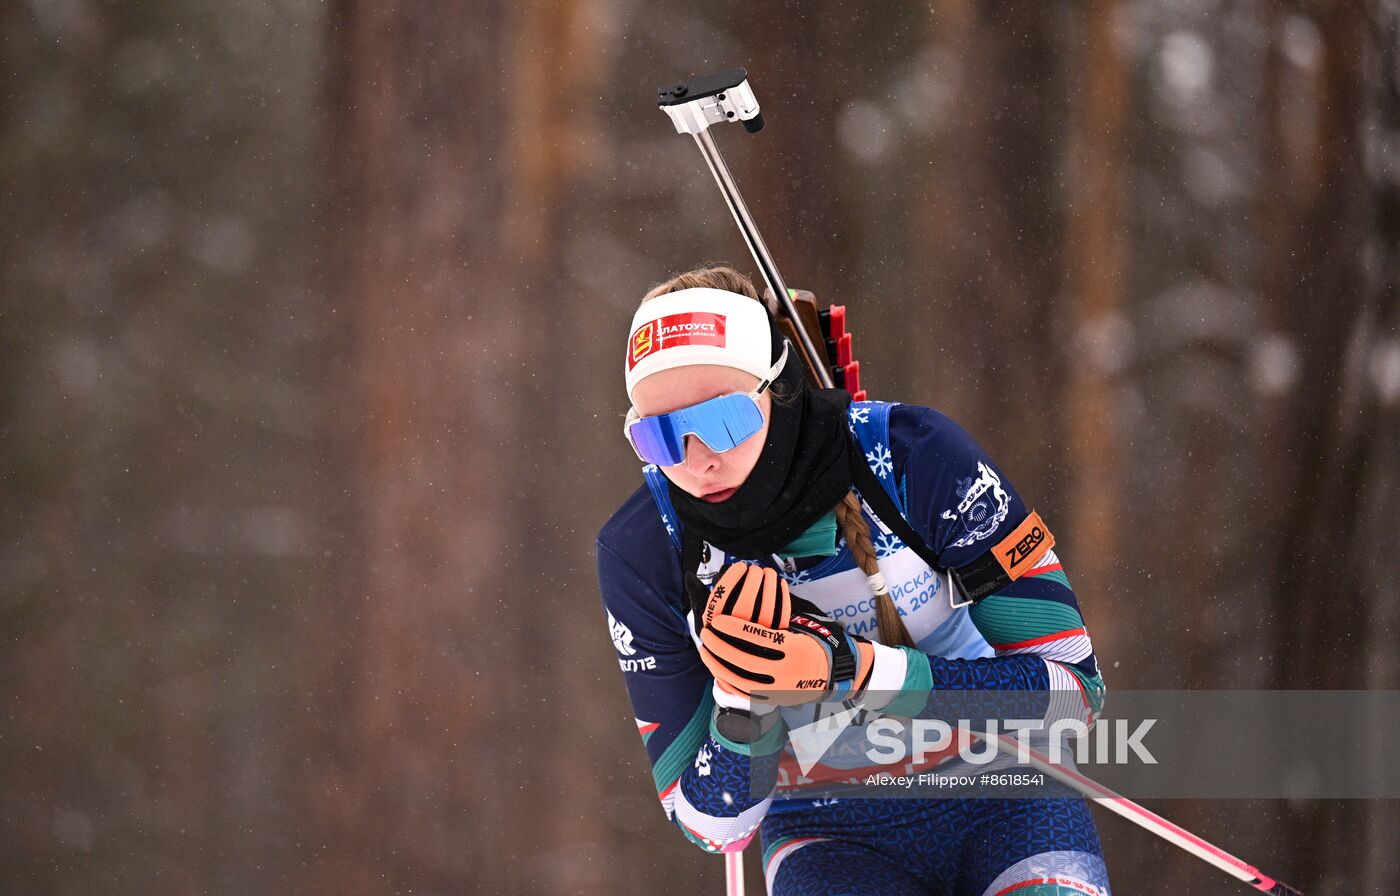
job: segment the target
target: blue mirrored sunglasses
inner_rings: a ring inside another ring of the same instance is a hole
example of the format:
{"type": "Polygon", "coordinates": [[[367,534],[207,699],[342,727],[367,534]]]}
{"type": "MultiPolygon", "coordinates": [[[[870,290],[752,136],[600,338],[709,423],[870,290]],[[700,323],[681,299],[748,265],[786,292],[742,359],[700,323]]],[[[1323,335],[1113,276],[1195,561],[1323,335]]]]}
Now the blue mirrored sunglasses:
{"type": "Polygon", "coordinates": [[[629,410],[624,427],[624,433],[640,460],[662,466],[671,466],[683,463],[685,456],[685,436],[692,435],[699,439],[712,451],[723,452],[739,446],[762,429],[763,417],[758,399],[782,370],[788,354],[788,345],[785,340],[781,356],[758,386],[752,392],[724,395],[664,414],[640,418],[634,408],[629,410]]]}

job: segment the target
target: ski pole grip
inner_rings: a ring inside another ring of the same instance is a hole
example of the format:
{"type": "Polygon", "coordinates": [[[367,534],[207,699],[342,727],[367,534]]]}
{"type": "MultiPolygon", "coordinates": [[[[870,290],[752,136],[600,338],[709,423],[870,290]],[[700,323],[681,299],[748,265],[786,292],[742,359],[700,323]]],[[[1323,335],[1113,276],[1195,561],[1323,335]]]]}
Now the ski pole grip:
{"type": "Polygon", "coordinates": [[[747,71],[742,68],[733,68],[709,75],[697,77],[684,82],[658,88],[658,104],[664,106],[681,104],[708,97],[714,96],[739,86],[747,79],[747,71]]]}
{"type": "Polygon", "coordinates": [[[696,135],[715,124],[740,121],[748,132],[755,133],[763,127],[764,121],[756,99],[747,81],[747,71],[742,68],[736,68],[657,88],[657,101],[659,106],[671,119],[678,133],[696,135]]]}

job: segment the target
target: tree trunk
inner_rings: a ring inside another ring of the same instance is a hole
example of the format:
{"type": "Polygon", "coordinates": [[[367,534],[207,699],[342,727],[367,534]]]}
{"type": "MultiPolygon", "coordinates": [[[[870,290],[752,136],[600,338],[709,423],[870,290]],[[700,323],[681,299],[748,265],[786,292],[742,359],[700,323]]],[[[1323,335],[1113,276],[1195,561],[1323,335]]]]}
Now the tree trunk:
{"type": "MultiPolygon", "coordinates": [[[[1047,393],[1058,379],[1061,349],[1053,335],[1061,288],[1064,227],[1059,169],[1064,146],[1066,113],[1059,45],[1064,40],[1065,18],[1059,5],[1033,2],[998,3],[944,0],[935,7],[936,46],[946,63],[946,80],[958,88],[947,110],[938,171],[919,175],[925,200],[915,214],[915,258],[928,270],[927,280],[943,285],[927,300],[939,303],[940,324],[921,351],[926,369],[935,370],[938,402],[996,457],[1033,506],[1057,505],[1060,422],[1047,393]]],[[[1066,520],[1063,512],[1048,517],[1066,520]]]]}
{"type": "Polygon", "coordinates": [[[1125,170],[1124,125],[1128,102],[1128,83],[1115,29],[1120,7],[1116,0],[1093,0],[1081,6],[1085,47],[1080,106],[1072,146],[1075,189],[1066,248],[1067,287],[1072,307],[1070,326],[1073,353],[1067,380],[1068,460],[1072,478],[1070,524],[1073,580],[1099,645],[1112,644],[1115,613],[1095,611],[1095,603],[1111,596],[1124,516],[1119,497],[1122,486],[1122,459],[1116,427],[1117,373],[1124,360],[1128,322],[1124,309],[1123,280],[1127,234],[1124,194],[1125,170]]]}
{"type": "MultiPolygon", "coordinates": [[[[1278,499],[1286,513],[1278,529],[1274,562],[1278,635],[1277,688],[1359,688],[1368,686],[1367,676],[1346,658],[1364,647],[1374,608],[1388,600],[1375,576],[1364,527],[1370,502],[1396,503],[1369,490],[1394,463],[1379,453],[1386,443],[1377,426],[1383,419],[1365,373],[1379,323],[1394,318],[1394,287],[1378,292],[1367,276],[1366,241],[1377,208],[1363,157],[1366,110],[1377,59],[1368,32],[1368,13],[1362,5],[1337,1],[1319,5],[1316,21],[1324,41],[1318,87],[1317,188],[1282,235],[1288,250],[1275,255],[1288,259],[1285,327],[1300,349],[1300,376],[1289,403],[1281,453],[1295,462],[1278,499]]],[[[1355,892],[1368,853],[1389,849],[1393,842],[1371,842],[1357,833],[1366,829],[1368,807],[1361,802],[1304,803],[1291,811],[1285,842],[1307,843],[1309,848],[1294,854],[1297,885],[1320,896],[1355,892]]]]}
{"type": "Polygon", "coordinates": [[[511,687],[523,664],[525,631],[494,623],[496,609],[520,596],[507,567],[520,542],[521,515],[512,512],[518,474],[514,390],[523,316],[510,300],[508,266],[499,259],[506,110],[499,69],[505,38],[501,11],[474,5],[343,2],[333,16],[331,83],[339,202],[330,215],[330,319],[337,322],[336,418],[326,422],[328,477],[339,480],[343,500],[330,511],[340,539],[328,558],[334,586],[316,603],[306,640],[318,668],[308,699],[311,823],[307,889],[314,892],[519,892],[517,867],[531,838],[511,806],[528,780],[524,745],[510,742],[517,712],[511,687]]]}

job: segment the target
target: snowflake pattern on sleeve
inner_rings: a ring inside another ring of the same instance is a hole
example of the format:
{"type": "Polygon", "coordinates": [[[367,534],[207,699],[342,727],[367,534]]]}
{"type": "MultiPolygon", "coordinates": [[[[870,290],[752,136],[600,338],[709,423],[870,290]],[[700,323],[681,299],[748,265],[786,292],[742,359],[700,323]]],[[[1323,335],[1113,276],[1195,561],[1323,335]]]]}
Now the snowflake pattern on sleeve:
{"type": "Polygon", "coordinates": [[[893,471],[892,455],[889,449],[881,443],[877,443],[873,451],[866,453],[866,460],[880,479],[888,478],[893,471]]]}

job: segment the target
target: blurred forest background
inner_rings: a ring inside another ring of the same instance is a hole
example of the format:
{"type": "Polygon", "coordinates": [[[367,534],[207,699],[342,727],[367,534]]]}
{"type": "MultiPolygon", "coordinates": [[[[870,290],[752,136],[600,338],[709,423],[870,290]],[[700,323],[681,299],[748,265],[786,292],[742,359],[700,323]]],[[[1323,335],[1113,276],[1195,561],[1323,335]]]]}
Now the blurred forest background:
{"type": "MultiPolygon", "coordinates": [[[[689,845],[661,816],[595,592],[593,535],[640,477],[621,435],[624,330],[639,295],[670,272],[721,259],[754,270],[700,156],[653,105],[656,86],[735,65],[746,65],[769,124],[757,137],[721,128],[716,135],[788,282],[849,306],[871,396],[937,405],[974,432],[1054,526],[1113,688],[1397,688],[1400,672],[1394,527],[1400,504],[1400,10],[1397,0],[934,0],[930,3],[524,0],[515,4],[282,0],[13,0],[0,6],[0,508],[0,892],[19,894],[721,892],[721,862],[689,845]]],[[[1396,804],[1166,801],[1152,807],[1315,895],[1395,892],[1400,811],[1396,804]]],[[[1116,891],[1215,894],[1244,888],[1110,815],[1098,815],[1116,891]]]]}

